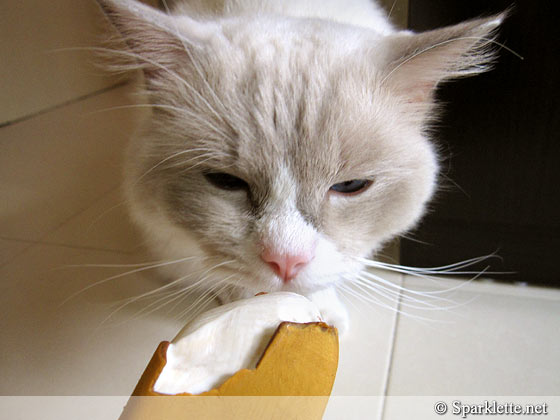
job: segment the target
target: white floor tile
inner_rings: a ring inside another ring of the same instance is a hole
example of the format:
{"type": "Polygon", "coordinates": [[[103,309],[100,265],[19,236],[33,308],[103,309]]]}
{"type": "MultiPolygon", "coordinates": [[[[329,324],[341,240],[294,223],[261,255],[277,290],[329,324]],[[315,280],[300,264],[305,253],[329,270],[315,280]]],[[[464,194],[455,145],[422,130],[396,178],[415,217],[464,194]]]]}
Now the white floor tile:
{"type": "MultiPolygon", "coordinates": [[[[437,296],[450,298],[460,306],[444,311],[423,311],[401,307],[412,315],[429,318],[434,321],[423,321],[409,317],[399,316],[388,394],[392,396],[452,395],[557,395],[560,391],[560,308],[560,291],[553,290],[473,282],[452,292],[437,296]]],[[[426,281],[405,277],[404,285],[418,290],[431,291],[457,287],[461,282],[457,280],[441,281],[439,286],[427,285],[426,281]]],[[[442,306],[454,306],[452,302],[438,302],[442,306]]],[[[387,413],[391,411],[390,398],[387,413]]]]}
{"type": "Polygon", "coordinates": [[[135,319],[141,310],[145,310],[150,301],[141,301],[123,307],[108,320],[109,316],[121,301],[162,286],[148,271],[108,281],[74,296],[76,292],[112,275],[132,269],[124,267],[119,268],[67,267],[72,264],[129,263],[145,262],[145,257],[52,246],[37,245],[32,247],[0,269],[1,286],[0,301],[2,312],[0,319],[0,362],[3,380],[0,389],[1,395],[129,395],[160,341],[172,339],[184,322],[174,319],[179,308],[170,314],[160,309],[140,319],[135,319]]]}
{"type": "Polygon", "coordinates": [[[3,238],[20,239],[37,241],[73,216],[91,206],[98,199],[119,185],[121,177],[123,148],[134,126],[135,118],[139,115],[137,111],[125,110],[98,112],[109,107],[131,103],[127,95],[129,88],[123,87],[53,111],[24,122],[5,127],[0,130],[0,231],[3,238]]]}

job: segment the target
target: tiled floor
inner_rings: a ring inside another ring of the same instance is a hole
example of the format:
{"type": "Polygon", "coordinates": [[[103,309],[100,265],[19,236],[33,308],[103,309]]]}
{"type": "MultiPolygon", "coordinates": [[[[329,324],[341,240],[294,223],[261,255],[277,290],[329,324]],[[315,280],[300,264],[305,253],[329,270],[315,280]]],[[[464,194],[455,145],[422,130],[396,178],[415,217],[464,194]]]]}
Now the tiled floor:
{"type": "MultiPolygon", "coordinates": [[[[149,258],[142,254],[139,236],[126,217],[119,191],[122,153],[137,116],[132,110],[101,111],[128,102],[126,85],[0,129],[0,297],[1,395],[129,395],[159,341],[172,338],[182,324],[174,312],[156,311],[137,317],[149,303],[138,300],[114,312],[119,303],[157,287],[158,281],[150,271],[138,271],[128,276],[106,279],[135,267],[101,267],[97,265],[143,263],[149,258]]],[[[443,280],[438,283],[390,274],[383,276],[396,284],[450,300],[434,302],[439,310],[418,310],[418,292],[406,292],[396,301],[383,302],[392,309],[369,305],[348,296],[353,328],[341,342],[340,365],[333,395],[340,396],[368,397],[368,419],[419,419],[402,414],[405,407],[398,396],[560,395],[560,291],[501,285],[487,282],[471,283],[457,289],[458,280],[443,280]]],[[[339,401],[347,419],[363,418],[347,409],[348,399],[335,400],[328,413],[334,419],[339,401]]]]}

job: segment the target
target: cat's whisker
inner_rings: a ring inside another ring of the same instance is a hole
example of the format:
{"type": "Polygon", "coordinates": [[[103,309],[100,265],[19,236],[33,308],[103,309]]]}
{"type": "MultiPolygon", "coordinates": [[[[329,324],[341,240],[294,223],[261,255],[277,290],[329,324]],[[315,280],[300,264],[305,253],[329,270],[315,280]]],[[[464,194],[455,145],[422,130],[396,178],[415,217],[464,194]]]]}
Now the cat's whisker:
{"type": "Polygon", "coordinates": [[[344,293],[346,293],[351,296],[367,304],[374,304],[388,310],[392,312],[396,312],[400,313],[398,308],[388,305],[375,296],[369,295],[365,295],[359,291],[353,289],[349,284],[343,283],[339,283],[336,287],[344,293]]]}
{"type": "MultiPolygon", "coordinates": [[[[215,91],[210,85],[201,68],[198,62],[192,55],[190,48],[186,47],[188,43],[191,47],[193,45],[190,41],[180,34],[179,30],[175,21],[173,19],[175,34],[180,40],[183,47],[200,78],[203,82],[207,89],[213,97],[216,102],[221,108],[222,112],[227,109],[221,100],[220,100],[215,91]]],[[[172,14],[171,13],[166,0],[162,0],[162,4],[163,4],[168,14],[172,14]]],[[[226,123],[226,121],[222,118],[222,122],[226,123]]]]}
{"type": "Polygon", "coordinates": [[[397,295],[403,300],[420,304],[426,307],[437,309],[445,308],[449,309],[455,307],[455,302],[449,299],[445,299],[428,295],[415,295],[419,297],[411,296],[411,290],[406,288],[402,288],[395,290],[386,287],[369,279],[363,278],[359,278],[358,283],[376,293],[383,293],[379,291],[383,290],[384,292],[394,296],[397,295]],[[435,303],[430,302],[433,301],[437,302],[443,305],[448,303],[454,305],[446,306],[440,306],[435,303]]]}
{"type": "Polygon", "coordinates": [[[206,285],[201,284],[208,279],[206,278],[201,279],[195,283],[185,288],[167,293],[165,297],[159,299],[147,306],[143,308],[133,317],[127,320],[127,322],[142,318],[147,316],[159,310],[172,302],[177,301],[176,303],[170,311],[175,307],[187,297],[196,291],[196,289],[202,288],[206,285]],[[162,301],[164,302],[150,310],[147,310],[162,301]],[[195,286],[197,287],[190,287],[195,286]]]}
{"type": "MultiPolygon", "coordinates": [[[[215,156],[211,156],[204,159],[203,159],[188,167],[182,169],[186,172],[189,171],[190,171],[199,166],[215,158],[213,157],[215,156]]],[[[182,163],[174,166],[182,166],[182,165],[187,162],[180,162],[182,163]]]]}
{"type": "MultiPolygon", "coordinates": [[[[233,260],[229,260],[215,265],[207,269],[201,274],[201,278],[195,282],[177,291],[172,291],[162,298],[160,298],[143,308],[133,318],[125,320],[128,321],[139,318],[137,316],[145,316],[150,314],[161,308],[162,304],[154,309],[147,311],[150,308],[163,300],[168,300],[165,304],[169,304],[177,299],[181,298],[184,293],[188,292],[190,293],[198,288],[202,287],[204,282],[207,280],[210,275],[211,271],[233,262],[233,260]]],[[[144,293],[128,299],[114,310],[102,321],[101,326],[107,322],[117,313],[127,306],[139,300],[153,295],[171,287],[197,274],[196,272],[177,279],[149,292],[144,293]]]]}
{"type": "MultiPolygon", "coordinates": [[[[224,261],[213,266],[209,268],[198,270],[203,271],[201,275],[200,273],[201,278],[194,283],[182,289],[183,290],[189,290],[196,287],[201,284],[210,276],[211,272],[219,268],[234,262],[234,260],[227,260],[229,261],[224,261]]],[[[155,290],[156,291],[171,287],[171,286],[192,276],[198,274],[198,272],[194,272],[189,274],[190,275],[185,276],[166,284],[155,290]]],[[[155,291],[151,292],[146,293],[140,296],[147,296],[155,291]]]]}
{"type": "MultiPolygon", "coordinates": [[[[218,97],[216,93],[207,80],[198,63],[198,60],[195,59],[187,45],[188,44],[192,47],[194,47],[192,43],[189,39],[184,37],[180,32],[175,21],[173,19],[172,22],[175,36],[179,39],[184,49],[200,78],[216,102],[222,107],[222,111],[225,111],[226,109],[222,101],[218,97]]],[[[220,114],[217,110],[213,109],[208,102],[207,105],[221,121],[225,124],[227,124],[220,114]]],[[[162,3],[168,14],[172,14],[171,13],[166,0],[162,0],[162,3]]],[[[160,25],[156,24],[159,28],[168,31],[169,29],[160,25]]]]}
{"type": "MultiPolygon", "coordinates": [[[[233,275],[223,280],[225,280],[220,288],[217,287],[218,285],[213,289],[211,294],[210,294],[205,302],[199,303],[199,309],[193,312],[192,316],[194,317],[199,315],[206,307],[209,303],[215,300],[219,296],[223,294],[225,290],[231,289],[231,284],[227,281],[234,276],[233,275]]],[[[184,316],[183,319],[187,319],[184,316]]]]}
{"type": "MultiPolygon", "coordinates": [[[[353,296],[365,303],[373,303],[377,305],[393,311],[395,309],[381,300],[378,296],[368,293],[364,293],[361,287],[359,291],[354,288],[356,284],[353,279],[347,279],[347,281],[336,285],[343,290],[348,292],[353,296]]],[[[394,302],[398,302],[398,295],[397,298],[394,302]]]]}
{"type": "MultiPolygon", "coordinates": [[[[446,289],[441,291],[425,292],[432,294],[444,293],[461,288],[477,279],[482,275],[495,274],[505,274],[501,272],[488,271],[489,267],[476,271],[462,271],[463,268],[474,265],[494,256],[493,255],[475,258],[441,267],[423,268],[411,267],[393,264],[384,263],[377,261],[356,257],[355,259],[367,266],[384,270],[396,272],[428,280],[440,284],[441,276],[460,275],[472,275],[473,277],[450,289],[446,289]]],[[[375,274],[367,272],[371,276],[375,274]]]]}
{"type": "MultiPolygon", "coordinates": [[[[132,317],[125,320],[121,323],[133,321],[149,315],[154,312],[158,310],[172,302],[180,298],[185,294],[188,294],[192,291],[186,289],[193,289],[189,287],[190,288],[185,289],[181,289],[173,291],[165,291],[164,296],[157,299],[145,306],[140,310],[132,317]],[[161,304],[160,302],[165,302],[161,304]]],[[[124,304],[120,306],[114,311],[110,314],[107,320],[114,316],[114,315],[125,307],[148,296],[140,296],[130,300],[124,304]]],[[[187,276],[180,279],[182,281],[186,279],[191,276],[187,276]]],[[[160,291],[156,293],[162,293],[160,291]]]]}
{"type": "Polygon", "coordinates": [[[171,168],[182,167],[189,163],[198,159],[204,158],[204,160],[200,162],[197,162],[194,166],[190,166],[184,170],[190,170],[195,167],[212,159],[216,156],[215,155],[211,153],[205,153],[207,154],[203,154],[196,156],[196,157],[185,160],[181,160],[175,163],[166,165],[165,168],[167,169],[171,168]]]}
{"type": "MultiPolygon", "coordinates": [[[[64,300],[59,306],[62,306],[72,299],[92,288],[97,287],[101,285],[110,281],[144,271],[153,269],[195,259],[203,260],[211,257],[199,256],[191,256],[183,258],[169,261],[159,262],[154,264],[148,265],[140,265],[140,268],[135,269],[106,278],[89,285],[74,293],[64,300]]],[[[78,267],[90,266],[93,267],[107,267],[107,265],[99,264],[92,265],[78,265],[78,267]]],[[[117,267],[120,265],[116,265],[117,267]]]]}
{"type": "Polygon", "coordinates": [[[372,287],[364,282],[354,281],[352,284],[353,287],[359,290],[364,293],[364,296],[372,296],[371,292],[373,292],[375,297],[382,297],[392,302],[398,302],[400,294],[399,292],[392,293],[390,292],[384,292],[381,287],[378,288],[372,287]]]}
{"type": "Polygon", "coordinates": [[[380,262],[356,257],[355,259],[367,266],[397,272],[422,278],[434,279],[430,274],[440,275],[475,274],[473,278],[469,279],[454,287],[433,291],[420,291],[395,284],[367,270],[362,272],[352,279],[348,279],[354,287],[357,287],[377,304],[380,300],[370,295],[373,293],[394,301],[398,294],[399,306],[426,311],[449,311],[465,305],[471,302],[459,303],[439,295],[448,294],[461,288],[487,273],[488,267],[480,271],[460,271],[464,268],[471,266],[496,255],[492,254],[438,267],[424,268],[411,267],[380,262]]]}
{"type": "Polygon", "coordinates": [[[445,301],[450,301],[446,299],[439,296],[439,295],[449,293],[456,290],[462,288],[472,280],[466,280],[465,282],[453,287],[440,290],[432,291],[424,291],[422,292],[401,286],[393,283],[387,280],[368,271],[364,271],[359,275],[367,278],[389,286],[402,291],[417,295],[422,297],[426,297],[431,299],[445,301]]]}
{"type": "MultiPolygon", "coordinates": [[[[168,282],[163,285],[152,290],[123,300],[124,302],[123,307],[127,305],[137,301],[148,297],[152,297],[156,295],[166,291],[166,290],[174,287],[178,284],[198,274],[198,272],[194,272],[184,276],[180,277],[172,281],[168,282]]],[[[197,282],[192,284],[181,290],[190,289],[194,288],[200,284],[204,279],[202,279],[197,282]]]]}
{"type": "MultiPolygon", "coordinates": [[[[409,293],[418,292],[407,288],[401,288],[403,289],[399,294],[399,306],[422,311],[442,311],[451,313],[455,310],[464,306],[467,306],[477,298],[473,297],[460,303],[454,301],[450,299],[444,299],[432,296],[425,296],[425,300],[415,298],[409,295],[409,293]],[[445,302],[441,306],[437,302],[445,302]],[[435,301],[436,303],[429,302],[429,300],[435,301]],[[415,303],[408,303],[413,302],[415,303]]],[[[379,284],[373,285],[365,279],[366,283],[362,282],[358,283],[365,287],[372,286],[371,288],[374,293],[380,293],[376,288],[379,284]]]]}
{"type": "Polygon", "coordinates": [[[210,302],[214,300],[219,293],[229,287],[230,285],[225,282],[234,275],[230,275],[224,279],[219,281],[199,296],[192,304],[179,314],[178,313],[177,319],[181,319],[184,320],[188,319],[187,315],[191,313],[191,318],[193,318],[201,312],[210,302]]]}
{"type": "MultiPolygon", "coordinates": [[[[185,154],[192,153],[196,150],[190,149],[186,150],[183,150],[166,157],[155,165],[150,168],[141,175],[136,181],[137,184],[145,177],[150,173],[168,161],[185,154]]],[[[214,155],[210,153],[206,153],[204,154],[198,155],[188,160],[184,163],[199,159],[203,157],[209,157],[205,161],[210,160],[214,155]]]]}
{"type": "Polygon", "coordinates": [[[442,311],[446,311],[457,308],[465,304],[459,304],[449,299],[443,299],[432,296],[424,296],[425,301],[409,295],[412,290],[404,288],[399,292],[387,288],[380,284],[373,283],[367,279],[359,278],[356,284],[360,285],[374,293],[377,293],[389,299],[393,300],[395,296],[400,296],[401,301],[401,305],[406,306],[410,308],[424,310],[428,311],[432,310],[442,311]],[[446,306],[442,306],[429,302],[430,299],[439,302],[445,302],[450,304],[446,306]]]}
{"type": "Polygon", "coordinates": [[[404,306],[415,309],[428,310],[448,310],[457,307],[456,303],[450,300],[431,296],[425,296],[425,301],[406,294],[409,290],[405,288],[400,288],[398,290],[393,290],[378,283],[375,283],[368,279],[359,277],[355,280],[354,285],[361,288],[364,292],[368,293],[372,292],[392,301],[396,301],[401,300],[401,305],[404,306]],[[439,306],[428,301],[430,299],[454,304],[447,306],[439,306]],[[420,306],[413,304],[415,303],[420,305],[420,306]]]}
{"type": "MultiPolygon", "coordinates": [[[[183,297],[178,301],[176,303],[173,307],[169,309],[169,313],[170,312],[177,306],[185,300],[190,294],[194,292],[194,290],[186,292],[183,297]]],[[[219,280],[217,284],[223,283],[227,281],[227,279],[232,276],[230,275],[231,276],[224,278],[226,279],[219,280]]],[[[200,288],[208,288],[208,284],[201,284],[199,288],[198,286],[197,289],[200,288]]],[[[216,286],[214,285],[210,287],[210,290],[213,290],[216,286]]],[[[207,276],[203,279],[203,282],[207,280],[209,276],[207,276]]]]}
{"type": "MultiPolygon", "coordinates": [[[[455,181],[450,177],[446,174],[442,172],[440,172],[439,176],[444,178],[449,182],[457,189],[462,192],[465,196],[471,199],[471,198],[470,194],[455,181]]],[[[449,186],[447,186],[443,183],[440,183],[440,187],[439,185],[440,190],[447,190],[451,191],[454,189],[449,186]]]]}
{"type": "MultiPolygon", "coordinates": [[[[124,308],[142,299],[148,297],[148,294],[143,294],[125,299],[123,304],[121,304],[110,313],[108,315],[100,324],[99,327],[100,327],[107,323],[113,316],[119,312],[124,308]]],[[[175,284],[179,282],[183,281],[192,276],[192,274],[177,279],[170,283],[165,285],[166,289],[169,284],[175,284]]],[[[140,310],[140,313],[145,312],[147,309],[155,304],[159,303],[162,299],[161,298],[156,300],[156,301],[140,310]]],[[[162,293],[162,288],[158,288],[148,293],[152,294],[162,293]]],[[[164,299],[174,295],[176,293],[172,291],[166,293],[164,299]]],[[[130,321],[133,318],[129,318],[119,324],[130,321]]]]}
{"type": "Polygon", "coordinates": [[[143,263],[123,264],[78,264],[66,265],[58,268],[58,269],[73,268],[124,268],[141,267],[145,267],[150,266],[154,264],[158,264],[168,262],[168,260],[158,260],[160,261],[155,261],[143,263]]]}
{"type": "Polygon", "coordinates": [[[390,9],[388,13],[388,17],[391,18],[393,12],[397,2],[397,0],[394,0],[390,9]]]}
{"type": "Polygon", "coordinates": [[[437,319],[429,318],[409,313],[401,309],[400,308],[401,301],[400,300],[397,302],[397,306],[393,307],[385,303],[376,297],[371,295],[363,295],[358,291],[354,290],[351,286],[353,286],[353,283],[349,282],[350,283],[341,283],[337,285],[340,290],[347,293],[352,296],[369,304],[373,303],[374,304],[390,311],[395,312],[403,316],[414,320],[420,322],[425,322],[430,324],[437,323],[448,324],[449,322],[437,319]]]}
{"type": "Polygon", "coordinates": [[[169,308],[167,312],[168,314],[172,313],[175,308],[184,302],[185,298],[186,299],[194,293],[196,293],[198,289],[203,287],[203,285],[202,284],[197,287],[192,289],[186,288],[180,290],[181,298],[175,302],[175,304],[169,308]]]}
{"type": "MultiPolygon", "coordinates": [[[[457,270],[461,270],[463,268],[468,267],[487,260],[491,258],[500,258],[495,254],[489,254],[489,255],[477,257],[466,260],[443,266],[423,268],[405,266],[403,265],[386,263],[369,259],[356,257],[357,260],[364,263],[369,266],[373,267],[399,270],[403,270],[409,272],[431,274],[456,274],[457,270]]],[[[469,273],[461,272],[460,274],[471,274],[469,273]]]]}
{"type": "Polygon", "coordinates": [[[402,234],[402,233],[398,235],[398,237],[406,239],[410,241],[424,245],[431,245],[429,242],[423,241],[416,238],[411,235],[413,234],[402,234]]]}
{"type": "Polygon", "coordinates": [[[456,306],[441,307],[416,299],[412,298],[414,302],[421,304],[417,305],[408,302],[410,297],[404,294],[391,292],[387,293],[381,288],[371,287],[371,285],[363,282],[356,282],[352,285],[358,288],[367,296],[372,296],[371,293],[378,295],[393,302],[398,303],[400,308],[407,308],[425,311],[432,311],[436,310],[443,311],[448,311],[453,308],[456,306]]]}

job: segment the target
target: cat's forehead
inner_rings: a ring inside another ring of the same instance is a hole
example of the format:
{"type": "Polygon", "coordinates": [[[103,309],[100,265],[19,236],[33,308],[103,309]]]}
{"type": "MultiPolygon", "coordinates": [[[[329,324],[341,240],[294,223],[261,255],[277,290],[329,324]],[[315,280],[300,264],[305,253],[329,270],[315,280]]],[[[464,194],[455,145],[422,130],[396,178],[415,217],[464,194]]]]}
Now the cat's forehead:
{"type": "Polygon", "coordinates": [[[389,114],[384,96],[376,92],[375,86],[368,86],[369,80],[350,74],[344,67],[337,64],[333,66],[317,68],[315,72],[308,69],[263,69],[246,74],[237,81],[235,101],[229,108],[228,118],[236,132],[233,148],[236,158],[250,166],[259,165],[270,171],[279,170],[278,162],[282,162],[282,167],[293,168],[300,179],[331,174],[351,166],[355,166],[372,161],[379,152],[376,148],[381,147],[383,134],[379,128],[386,126],[386,119],[394,119],[389,114]]]}
{"type": "Polygon", "coordinates": [[[223,24],[223,36],[215,38],[212,59],[204,62],[214,93],[202,88],[205,99],[216,107],[227,126],[220,129],[231,134],[229,138],[212,143],[211,147],[226,151],[225,167],[234,167],[239,175],[270,186],[272,179],[289,176],[301,186],[337,182],[366,176],[371,167],[394,147],[395,142],[383,142],[386,137],[378,128],[389,128],[396,117],[390,111],[390,99],[379,86],[379,76],[371,60],[364,58],[362,32],[342,25],[333,27],[317,20],[303,22],[299,20],[273,21],[260,20],[240,26],[235,23],[223,24]]]}

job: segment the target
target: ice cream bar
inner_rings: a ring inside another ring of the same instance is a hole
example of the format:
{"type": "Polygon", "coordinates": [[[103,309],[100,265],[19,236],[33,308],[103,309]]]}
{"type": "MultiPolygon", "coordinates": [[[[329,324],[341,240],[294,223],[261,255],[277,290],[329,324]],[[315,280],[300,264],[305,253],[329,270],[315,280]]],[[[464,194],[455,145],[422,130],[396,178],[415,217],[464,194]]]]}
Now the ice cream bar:
{"type": "Polygon", "coordinates": [[[292,418],[321,419],[335,379],[338,360],[338,337],[336,329],[322,322],[281,322],[271,337],[267,335],[275,316],[285,318],[284,309],[288,308],[290,314],[300,313],[294,317],[313,319],[317,317],[314,308],[306,301],[297,301],[302,296],[284,293],[276,297],[268,295],[264,300],[257,296],[245,302],[226,305],[204,315],[201,319],[186,327],[173,341],[160,343],[137,385],[121,416],[121,420],[188,419],[245,419],[292,418]],[[176,388],[173,381],[182,382],[182,376],[191,376],[198,380],[200,376],[200,368],[212,378],[205,386],[216,382],[220,385],[199,393],[172,392],[168,390],[199,389],[188,381],[176,388]],[[217,382],[221,375],[212,368],[224,363],[224,357],[227,364],[237,365],[241,359],[245,367],[217,382]],[[267,339],[258,356],[241,354],[229,354],[232,349],[238,349],[244,345],[251,351],[259,350],[259,340],[267,339]],[[176,353],[183,349],[182,355],[190,355],[190,360],[197,359],[193,365],[181,360],[181,354],[172,354],[171,350],[176,353]],[[201,349],[204,357],[193,357],[192,349],[202,344],[206,344],[201,349]],[[248,319],[254,318],[255,310],[265,312],[254,323],[248,319]],[[223,328],[230,334],[234,328],[240,328],[245,334],[235,332],[228,337],[223,328]],[[157,386],[163,371],[167,378],[157,386]],[[236,341],[236,345],[230,345],[229,340],[236,341]],[[169,363],[167,356],[174,358],[169,363]],[[252,367],[253,360],[259,361],[252,367]],[[250,342],[255,335],[255,343],[250,342]],[[299,306],[295,311],[293,305],[299,306]]]}

